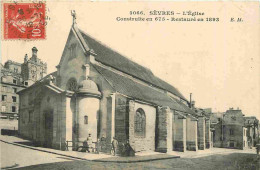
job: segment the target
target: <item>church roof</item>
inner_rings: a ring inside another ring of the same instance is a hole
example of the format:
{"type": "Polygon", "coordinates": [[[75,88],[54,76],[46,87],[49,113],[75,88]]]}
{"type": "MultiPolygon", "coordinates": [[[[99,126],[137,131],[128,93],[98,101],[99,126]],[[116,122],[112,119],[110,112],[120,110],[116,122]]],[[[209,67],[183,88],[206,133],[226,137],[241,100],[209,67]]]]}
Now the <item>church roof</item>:
{"type": "Polygon", "coordinates": [[[168,106],[172,109],[187,113],[194,115],[193,111],[181,102],[168,96],[166,93],[158,91],[155,88],[144,85],[133,80],[120,74],[114,72],[97,65],[93,65],[96,69],[109,83],[113,88],[115,91],[133,98],[137,99],[154,104],[160,106],[168,106]]]}
{"type": "Polygon", "coordinates": [[[151,84],[156,87],[166,90],[183,99],[187,101],[187,100],[176,88],[164,81],[154,75],[151,70],[140,65],[127,58],[119,53],[115,51],[98,41],[93,38],[87,34],[80,30],[79,30],[84,40],[88,46],[88,48],[93,49],[96,54],[95,59],[103,64],[107,65],[121,71],[134,77],[140,79],[145,82],[151,84]]]}

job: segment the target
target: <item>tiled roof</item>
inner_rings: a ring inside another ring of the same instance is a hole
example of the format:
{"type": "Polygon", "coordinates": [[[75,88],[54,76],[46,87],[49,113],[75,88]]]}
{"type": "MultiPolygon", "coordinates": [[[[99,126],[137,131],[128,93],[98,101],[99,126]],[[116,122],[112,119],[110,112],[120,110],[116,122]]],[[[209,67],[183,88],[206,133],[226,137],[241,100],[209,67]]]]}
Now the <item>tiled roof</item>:
{"type": "Polygon", "coordinates": [[[87,34],[81,31],[80,31],[84,40],[85,40],[91,50],[92,48],[96,54],[95,59],[100,62],[123,72],[133,76],[155,86],[168,91],[178,96],[187,101],[187,100],[177,89],[166,82],[155,76],[152,72],[152,71],[134,62],[115,51],[98,41],[93,38],[87,34]]]}
{"type": "Polygon", "coordinates": [[[154,104],[160,106],[168,106],[172,109],[187,113],[193,114],[193,112],[185,105],[179,101],[175,99],[170,98],[166,93],[158,91],[151,87],[138,83],[131,79],[119,74],[104,68],[97,65],[93,65],[96,69],[110,84],[114,89],[116,91],[120,93],[136,99],[137,99],[154,104]]]}

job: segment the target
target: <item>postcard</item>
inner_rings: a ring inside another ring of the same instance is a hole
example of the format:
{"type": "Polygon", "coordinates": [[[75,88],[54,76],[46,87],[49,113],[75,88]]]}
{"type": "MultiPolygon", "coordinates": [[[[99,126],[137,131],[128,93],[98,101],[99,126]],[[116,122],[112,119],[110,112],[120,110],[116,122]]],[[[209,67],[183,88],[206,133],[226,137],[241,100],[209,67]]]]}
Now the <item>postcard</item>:
{"type": "Polygon", "coordinates": [[[137,1],[32,0],[2,0],[1,5],[1,86],[0,117],[1,169],[8,169],[259,169],[260,131],[260,64],[260,13],[258,1],[137,1]]]}

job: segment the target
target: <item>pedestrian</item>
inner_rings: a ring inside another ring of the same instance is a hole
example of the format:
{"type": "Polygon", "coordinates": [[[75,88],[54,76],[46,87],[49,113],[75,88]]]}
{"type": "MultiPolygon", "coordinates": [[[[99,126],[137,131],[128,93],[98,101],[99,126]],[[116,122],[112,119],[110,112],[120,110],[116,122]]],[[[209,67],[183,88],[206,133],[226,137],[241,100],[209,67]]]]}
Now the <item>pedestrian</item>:
{"type": "Polygon", "coordinates": [[[115,137],[113,137],[112,146],[112,153],[115,157],[117,151],[118,143],[118,142],[115,137]]]}
{"type": "Polygon", "coordinates": [[[102,149],[99,151],[104,152],[106,151],[106,139],[104,135],[102,135],[100,142],[101,148],[102,149]]]}
{"type": "Polygon", "coordinates": [[[87,138],[87,151],[90,152],[90,148],[92,148],[92,138],[90,133],[89,136],[87,138]]]}
{"type": "Polygon", "coordinates": [[[85,140],[83,141],[83,145],[81,151],[82,152],[86,152],[88,148],[87,140],[85,140]]]}

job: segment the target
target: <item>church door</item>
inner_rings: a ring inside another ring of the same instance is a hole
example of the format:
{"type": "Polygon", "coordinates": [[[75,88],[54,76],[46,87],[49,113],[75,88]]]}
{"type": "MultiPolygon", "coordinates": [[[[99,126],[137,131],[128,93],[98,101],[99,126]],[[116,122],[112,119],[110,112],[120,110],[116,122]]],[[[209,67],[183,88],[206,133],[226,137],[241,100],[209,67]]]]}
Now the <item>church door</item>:
{"type": "Polygon", "coordinates": [[[51,148],[52,147],[53,135],[53,110],[48,110],[44,112],[44,116],[45,120],[44,124],[45,126],[45,133],[44,135],[45,141],[44,143],[45,147],[51,148]]]}

